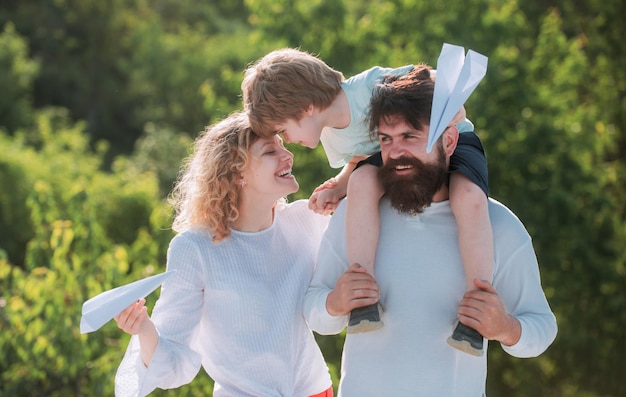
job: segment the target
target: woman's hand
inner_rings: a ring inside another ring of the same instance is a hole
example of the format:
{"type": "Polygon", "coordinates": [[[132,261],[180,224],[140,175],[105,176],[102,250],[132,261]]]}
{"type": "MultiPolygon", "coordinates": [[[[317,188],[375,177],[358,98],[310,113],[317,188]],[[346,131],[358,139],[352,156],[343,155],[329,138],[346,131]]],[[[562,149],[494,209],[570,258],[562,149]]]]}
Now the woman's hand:
{"type": "Polygon", "coordinates": [[[117,315],[114,318],[118,327],[123,331],[131,335],[135,335],[147,331],[152,322],[147,313],[147,308],[145,305],[145,299],[140,299],[133,303],[117,315]]]}
{"type": "Polygon", "coordinates": [[[145,299],[139,299],[114,317],[118,327],[125,332],[130,334],[139,336],[140,353],[143,363],[147,367],[151,361],[157,347],[159,336],[154,324],[147,313],[147,309],[145,305],[145,299]]]}

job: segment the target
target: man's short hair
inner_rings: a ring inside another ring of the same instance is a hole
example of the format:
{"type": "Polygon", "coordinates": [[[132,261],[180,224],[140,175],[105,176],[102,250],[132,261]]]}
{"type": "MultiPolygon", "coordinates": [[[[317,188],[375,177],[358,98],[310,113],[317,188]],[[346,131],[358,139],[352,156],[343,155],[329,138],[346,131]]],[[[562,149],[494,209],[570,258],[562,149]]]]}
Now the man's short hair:
{"type": "Polygon", "coordinates": [[[382,120],[390,122],[397,117],[404,120],[417,130],[422,130],[430,124],[430,117],[434,87],[434,82],[431,77],[431,67],[424,65],[416,65],[413,70],[403,76],[389,76],[376,86],[370,102],[370,109],[368,118],[369,130],[373,140],[377,135],[378,125],[382,120]]]}

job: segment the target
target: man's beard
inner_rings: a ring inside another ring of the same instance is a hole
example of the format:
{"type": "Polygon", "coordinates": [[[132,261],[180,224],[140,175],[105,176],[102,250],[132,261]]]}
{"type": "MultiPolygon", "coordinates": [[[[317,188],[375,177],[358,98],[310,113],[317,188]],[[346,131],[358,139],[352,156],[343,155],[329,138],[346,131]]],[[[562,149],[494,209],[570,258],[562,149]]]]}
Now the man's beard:
{"type": "Polygon", "coordinates": [[[388,159],[378,171],[378,174],[385,191],[385,196],[388,197],[393,207],[402,213],[408,214],[421,213],[425,208],[429,206],[436,192],[447,182],[448,176],[447,166],[442,146],[438,144],[435,149],[438,150],[438,157],[435,163],[425,163],[416,158],[408,156],[404,156],[398,159],[388,159]],[[412,166],[411,173],[406,175],[397,175],[395,167],[400,165],[405,166],[412,166]]]}

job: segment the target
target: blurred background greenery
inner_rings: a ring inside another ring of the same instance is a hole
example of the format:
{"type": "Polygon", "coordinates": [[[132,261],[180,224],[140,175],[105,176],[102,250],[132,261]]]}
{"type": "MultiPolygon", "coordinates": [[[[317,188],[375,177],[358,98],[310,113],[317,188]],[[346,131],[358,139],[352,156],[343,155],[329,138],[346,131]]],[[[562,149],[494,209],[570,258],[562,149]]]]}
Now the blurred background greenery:
{"type": "MultiPolygon", "coordinates": [[[[394,66],[424,62],[434,66],[444,41],[470,48],[490,57],[487,75],[465,106],[485,145],[490,163],[491,195],[515,211],[534,238],[546,293],[558,319],[560,330],[555,343],[540,358],[525,360],[509,357],[494,343],[489,352],[488,394],[492,396],[616,397],[626,395],[623,354],[626,350],[626,36],[626,3],[622,0],[537,1],[503,0],[206,0],[3,0],[0,4],[0,357],[0,396],[113,396],[113,378],[129,338],[110,323],[94,334],[79,334],[81,304],[96,293],[164,270],[167,245],[171,237],[171,210],[164,201],[194,137],[202,128],[241,107],[240,84],[245,66],[274,49],[295,46],[316,54],[348,77],[373,65],[394,66]]],[[[315,186],[336,172],[328,167],[322,150],[291,147],[297,157],[295,171],[302,189],[294,198],[307,198],[315,186]]],[[[198,396],[211,394],[212,380],[202,371],[192,384],[170,392],[158,391],[152,395],[198,396]]],[[[319,338],[336,383],[339,373],[342,336],[319,338]]],[[[152,308],[157,292],[148,298],[152,308]]]]}

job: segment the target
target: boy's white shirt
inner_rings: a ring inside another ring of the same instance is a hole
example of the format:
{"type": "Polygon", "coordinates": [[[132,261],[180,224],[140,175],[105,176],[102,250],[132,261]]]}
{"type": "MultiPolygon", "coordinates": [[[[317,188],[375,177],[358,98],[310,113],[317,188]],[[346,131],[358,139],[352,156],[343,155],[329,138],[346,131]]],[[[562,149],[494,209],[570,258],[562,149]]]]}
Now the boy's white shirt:
{"type": "MultiPolygon", "coordinates": [[[[346,128],[340,129],[328,127],[323,129],[320,138],[323,147],[331,167],[340,168],[344,166],[355,156],[369,156],[381,150],[377,137],[370,137],[368,125],[366,121],[369,109],[371,96],[375,86],[385,77],[389,75],[401,76],[411,71],[415,66],[408,65],[397,68],[385,68],[376,66],[362,72],[344,81],[341,86],[347,97],[350,109],[350,123],[346,128]]],[[[474,126],[467,118],[456,126],[460,133],[474,131],[474,126]]]]}

